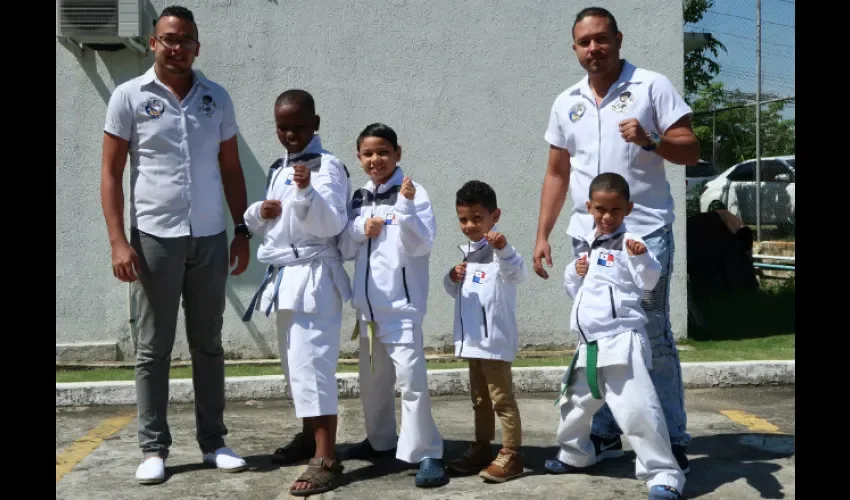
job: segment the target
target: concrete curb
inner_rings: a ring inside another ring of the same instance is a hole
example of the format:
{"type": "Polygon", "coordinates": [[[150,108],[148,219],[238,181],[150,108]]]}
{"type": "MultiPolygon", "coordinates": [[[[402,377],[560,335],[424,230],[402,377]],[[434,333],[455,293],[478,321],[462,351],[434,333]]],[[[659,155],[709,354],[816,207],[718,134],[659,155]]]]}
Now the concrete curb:
{"type": "MultiPolygon", "coordinates": [[[[795,360],[767,360],[761,361],[682,363],[683,379],[686,388],[723,387],[750,385],[795,385],[795,360]]],[[[112,382],[56,383],[56,407],[83,406],[136,405],[135,383],[131,381],[112,382]]],[[[287,393],[288,387],[282,375],[250,377],[231,377],[226,379],[226,398],[231,401],[289,399],[287,393]]],[[[519,367],[513,369],[516,392],[527,393],[558,392],[565,367],[519,367]]],[[[429,388],[432,396],[460,395],[469,394],[468,370],[464,369],[429,370],[429,388]]],[[[171,379],[169,390],[169,401],[173,403],[193,403],[194,397],[191,379],[171,379]]],[[[339,398],[356,398],[360,395],[358,373],[341,373],[337,375],[339,398]]]]}

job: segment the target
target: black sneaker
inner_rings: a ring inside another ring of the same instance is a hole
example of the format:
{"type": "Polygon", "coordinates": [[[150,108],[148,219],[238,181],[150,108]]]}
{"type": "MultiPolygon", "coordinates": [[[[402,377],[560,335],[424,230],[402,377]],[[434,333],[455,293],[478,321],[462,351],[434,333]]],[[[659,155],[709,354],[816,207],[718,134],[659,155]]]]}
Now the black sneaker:
{"type": "Polygon", "coordinates": [[[677,445],[672,445],[672,449],[674,457],[675,457],[680,468],[685,475],[690,473],[689,461],[686,455],[687,448],[685,446],[677,445]]]}
{"type": "Polygon", "coordinates": [[[608,439],[595,435],[591,435],[590,438],[594,446],[596,457],[596,462],[598,463],[606,459],[624,457],[624,452],[622,448],[622,442],[620,437],[616,437],[608,439]]]}
{"type": "Polygon", "coordinates": [[[374,449],[367,438],[361,442],[354,445],[346,451],[345,455],[347,459],[364,460],[368,460],[395,457],[396,452],[396,448],[392,448],[388,450],[383,450],[379,451],[374,449]]]}

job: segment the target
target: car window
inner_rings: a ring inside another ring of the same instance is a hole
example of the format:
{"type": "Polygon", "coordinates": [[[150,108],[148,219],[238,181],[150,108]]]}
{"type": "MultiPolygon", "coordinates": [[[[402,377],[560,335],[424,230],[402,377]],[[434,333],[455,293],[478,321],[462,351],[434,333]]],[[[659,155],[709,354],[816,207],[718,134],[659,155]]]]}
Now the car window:
{"type": "Polygon", "coordinates": [[[792,158],[785,161],[791,166],[791,167],[795,169],[795,159],[792,158]]]}
{"type": "Polygon", "coordinates": [[[791,174],[787,166],[786,166],[781,162],[777,160],[768,160],[762,161],[761,168],[761,182],[788,182],[786,181],[777,181],[776,176],[782,174],[786,174],[790,180],[791,174]]]}
{"type": "Polygon", "coordinates": [[[716,175],[715,170],[710,163],[702,161],[695,165],[686,165],[686,177],[710,177],[716,175]]]}
{"type": "Polygon", "coordinates": [[[728,179],[735,182],[755,182],[755,177],[754,162],[749,161],[739,165],[729,174],[728,179]]]}

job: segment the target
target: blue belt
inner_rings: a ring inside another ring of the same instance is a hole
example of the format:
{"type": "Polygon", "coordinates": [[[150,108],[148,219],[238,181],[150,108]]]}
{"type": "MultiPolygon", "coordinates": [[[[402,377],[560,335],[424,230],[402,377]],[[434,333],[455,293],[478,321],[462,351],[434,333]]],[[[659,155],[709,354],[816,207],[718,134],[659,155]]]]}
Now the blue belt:
{"type": "MultiPolygon", "coordinates": [[[[254,310],[259,308],[259,301],[266,287],[271,281],[275,266],[269,265],[258,289],[252,299],[250,304],[242,318],[244,322],[250,321],[254,310]]],[[[274,292],[271,300],[264,314],[268,317],[273,309],[277,302],[284,266],[278,268],[277,276],[274,279],[274,292]]]]}

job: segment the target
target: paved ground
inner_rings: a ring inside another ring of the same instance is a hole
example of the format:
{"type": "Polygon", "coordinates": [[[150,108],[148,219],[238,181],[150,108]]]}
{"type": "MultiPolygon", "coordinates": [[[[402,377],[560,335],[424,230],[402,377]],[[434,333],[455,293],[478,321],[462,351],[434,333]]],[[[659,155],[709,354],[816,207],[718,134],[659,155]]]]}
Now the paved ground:
{"type": "MultiPolygon", "coordinates": [[[[168,481],[155,487],[135,484],[134,473],[139,461],[134,407],[66,408],[56,409],[57,500],[108,499],[185,499],[218,498],[259,500],[288,498],[287,488],[304,466],[278,468],[266,456],[301,427],[288,401],[229,402],[226,421],[231,433],[227,442],[246,458],[253,469],[239,474],[226,474],[203,466],[194,439],[194,410],[188,405],[172,405],[169,415],[174,441],[167,469],[168,481]]],[[[694,438],[689,451],[692,471],[686,486],[686,498],[735,500],[795,498],[795,390],[793,386],[713,389],[691,389],[686,392],[689,426],[694,438]]],[[[391,462],[374,464],[357,461],[345,461],[347,484],[322,498],[369,499],[517,499],[523,496],[533,498],[646,499],[646,487],[634,478],[634,455],[630,450],[623,459],[603,462],[592,475],[548,476],[542,469],[543,461],[555,453],[553,442],[558,414],[552,404],[555,394],[523,397],[520,402],[524,429],[526,476],[500,485],[484,484],[477,476],[454,477],[447,487],[428,490],[415,488],[412,471],[391,462]]],[[[471,434],[472,416],[467,397],[435,398],[434,414],[445,440],[447,459],[462,453],[471,434]]],[[[364,436],[360,400],[342,400],[339,432],[340,452],[364,436]]]]}

